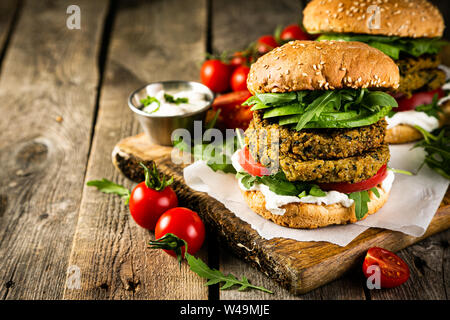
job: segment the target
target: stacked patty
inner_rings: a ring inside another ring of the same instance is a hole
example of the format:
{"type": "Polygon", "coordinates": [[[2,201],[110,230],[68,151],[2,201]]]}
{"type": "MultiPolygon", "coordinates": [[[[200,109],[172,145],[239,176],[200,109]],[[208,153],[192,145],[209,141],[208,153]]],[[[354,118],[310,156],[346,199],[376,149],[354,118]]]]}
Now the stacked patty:
{"type": "Polygon", "coordinates": [[[357,128],[333,129],[307,129],[299,131],[288,127],[279,125],[262,118],[262,112],[255,111],[252,122],[246,132],[246,142],[253,158],[264,165],[270,167],[278,164],[285,174],[287,179],[291,181],[309,181],[325,183],[333,182],[347,182],[354,183],[369,179],[389,160],[389,150],[385,142],[386,126],[385,119],[371,125],[357,128]]]}
{"type": "Polygon", "coordinates": [[[280,225],[296,228],[314,228],[355,222],[379,210],[388,199],[393,177],[385,168],[390,156],[388,147],[385,142],[386,126],[385,117],[397,104],[394,98],[383,91],[397,89],[399,85],[399,74],[397,65],[380,51],[360,42],[322,41],[291,41],[259,58],[251,67],[246,85],[253,96],[244,103],[252,106],[253,118],[245,134],[245,146],[236,153],[238,177],[244,198],[251,209],[258,214],[280,225]],[[382,182],[391,177],[385,186],[382,182]]]}
{"type": "Polygon", "coordinates": [[[444,71],[437,68],[440,64],[440,58],[436,55],[423,55],[418,57],[405,57],[395,61],[399,68],[400,74],[400,85],[397,92],[409,97],[415,92],[424,91],[431,91],[442,87],[445,83],[446,79],[446,75],[444,71]]]}

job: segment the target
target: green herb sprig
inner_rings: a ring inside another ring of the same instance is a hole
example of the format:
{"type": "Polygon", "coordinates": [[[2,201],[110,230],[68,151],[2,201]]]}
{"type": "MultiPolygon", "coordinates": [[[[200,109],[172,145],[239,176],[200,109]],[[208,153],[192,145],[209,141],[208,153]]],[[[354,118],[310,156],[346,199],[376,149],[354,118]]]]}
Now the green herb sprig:
{"type": "Polygon", "coordinates": [[[145,108],[153,103],[157,103],[157,107],[154,110],[150,111],[144,111],[151,114],[159,110],[161,105],[159,100],[157,98],[147,95],[147,97],[140,100],[140,102],[145,108]]]}
{"type": "Polygon", "coordinates": [[[430,104],[421,105],[415,108],[415,111],[423,112],[427,114],[429,116],[434,117],[439,120],[440,118],[440,114],[443,112],[441,107],[438,103],[438,94],[434,94],[432,101],[430,104]]]}
{"type": "Polygon", "coordinates": [[[292,182],[287,179],[284,173],[281,170],[276,173],[271,175],[260,176],[253,176],[245,172],[239,172],[236,174],[236,178],[241,181],[242,185],[247,189],[250,189],[253,185],[258,184],[262,184],[268,186],[271,191],[279,195],[294,196],[304,197],[309,195],[319,197],[326,196],[326,192],[320,189],[320,187],[314,184],[300,181],[292,182]]]}
{"type": "Polygon", "coordinates": [[[183,259],[183,252],[191,271],[192,271],[201,277],[207,279],[206,286],[222,283],[224,284],[219,289],[224,290],[229,289],[235,285],[239,286],[238,290],[241,291],[248,289],[255,289],[272,294],[273,292],[263,287],[252,285],[244,275],[241,280],[231,274],[225,275],[219,270],[208,267],[200,258],[196,258],[188,253],[188,247],[186,242],[175,235],[170,233],[168,233],[159,239],[149,242],[149,249],[157,249],[174,250],[177,256],[177,259],[181,268],[181,263],[183,259]]]}
{"type": "Polygon", "coordinates": [[[91,186],[95,187],[101,192],[109,194],[114,194],[118,195],[124,199],[126,205],[128,204],[130,197],[131,193],[128,189],[121,185],[115,183],[105,178],[101,180],[92,180],[87,182],[87,186],[91,186]]]}
{"type": "Polygon", "coordinates": [[[185,97],[179,97],[175,99],[174,96],[170,95],[171,94],[164,93],[164,97],[165,101],[169,103],[173,103],[177,105],[181,104],[182,103],[188,103],[189,101],[189,99],[185,97]]]}
{"type": "Polygon", "coordinates": [[[421,132],[424,138],[422,140],[415,144],[413,148],[417,148],[421,147],[425,150],[426,154],[423,164],[427,164],[430,168],[445,178],[450,179],[450,126],[446,125],[441,128],[439,128],[430,133],[424,129],[419,126],[414,127],[421,132]]]}

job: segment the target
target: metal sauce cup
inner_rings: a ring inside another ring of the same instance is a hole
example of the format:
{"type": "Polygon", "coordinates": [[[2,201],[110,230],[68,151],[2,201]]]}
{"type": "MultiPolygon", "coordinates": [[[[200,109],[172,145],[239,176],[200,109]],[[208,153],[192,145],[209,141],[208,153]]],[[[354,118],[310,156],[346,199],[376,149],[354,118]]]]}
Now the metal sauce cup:
{"type": "Polygon", "coordinates": [[[175,129],[182,128],[187,129],[193,136],[194,125],[194,121],[204,121],[207,111],[211,106],[214,99],[214,93],[207,87],[200,83],[189,81],[165,81],[161,82],[156,82],[148,84],[143,87],[138,89],[131,94],[128,99],[128,104],[130,108],[136,115],[142,127],[152,143],[169,146],[172,145],[171,137],[172,133],[175,129]],[[196,111],[179,115],[166,116],[150,114],[141,110],[142,106],[140,100],[146,98],[148,94],[147,89],[152,86],[159,86],[163,91],[172,92],[190,90],[205,94],[208,104],[204,107],[196,111]]]}

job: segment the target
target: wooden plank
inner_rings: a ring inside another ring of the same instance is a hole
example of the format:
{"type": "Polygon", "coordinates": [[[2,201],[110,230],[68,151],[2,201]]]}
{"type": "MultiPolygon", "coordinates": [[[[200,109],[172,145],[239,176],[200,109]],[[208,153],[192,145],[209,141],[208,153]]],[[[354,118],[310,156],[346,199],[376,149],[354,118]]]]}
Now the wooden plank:
{"type": "Polygon", "coordinates": [[[13,28],[13,24],[19,10],[19,1],[15,0],[5,0],[0,2],[0,59],[5,51],[5,47],[8,37],[11,32],[11,28],[13,28]]]}
{"type": "Polygon", "coordinates": [[[406,283],[401,286],[387,290],[370,290],[371,300],[413,299],[422,300],[448,300],[447,296],[449,287],[448,278],[449,265],[448,252],[448,242],[450,238],[450,230],[447,230],[399,252],[399,256],[409,265],[411,273],[410,278],[406,283]]]}
{"type": "Polygon", "coordinates": [[[280,0],[276,1],[266,0],[212,0],[212,47],[214,52],[219,53],[225,51],[230,52],[243,50],[251,43],[257,40],[260,36],[268,34],[273,35],[277,26],[285,26],[289,24],[298,23],[301,21],[304,0],[280,0]]]}
{"type": "Polygon", "coordinates": [[[2,132],[0,143],[0,161],[2,165],[0,172],[0,257],[0,296],[4,299],[61,299],[65,282],[68,259],[80,200],[90,141],[90,134],[95,107],[99,75],[96,66],[99,51],[102,28],[107,7],[107,1],[79,0],[78,4],[82,9],[82,30],[70,30],[66,28],[66,9],[72,1],[29,1],[25,3],[5,57],[0,84],[0,128],[2,132]],[[62,117],[62,121],[56,121],[57,117],[62,117]]]}
{"type": "MultiPolygon", "coordinates": [[[[121,1],[117,9],[106,67],[106,77],[101,92],[100,104],[92,151],[86,176],[86,181],[105,177],[131,187],[131,184],[123,179],[111,164],[111,153],[118,138],[142,131],[126,104],[128,96],[133,90],[149,82],[172,79],[198,79],[198,62],[204,55],[206,44],[206,30],[207,4],[205,0],[189,1],[175,0],[163,1],[121,1]]],[[[116,197],[102,194],[87,186],[83,193],[80,212],[69,264],[78,266],[82,272],[81,290],[66,289],[63,299],[208,299],[208,290],[204,281],[189,270],[185,263],[180,270],[175,259],[160,251],[152,251],[146,248],[147,243],[153,235],[135,224],[121,200],[116,197]]],[[[199,254],[205,259],[205,251],[199,254]]]]}
{"type": "MultiPolygon", "coordinates": [[[[232,252],[287,288],[294,294],[299,294],[308,292],[340,277],[346,272],[358,266],[369,247],[378,246],[394,251],[400,250],[450,227],[450,206],[446,202],[450,194],[450,189],[441,207],[437,212],[424,235],[417,238],[389,230],[371,228],[360,235],[347,246],[343,247],[324,242],[300,242],[289,239],[278,238],[270,240],[266,240],[260,237],[258,233],[228,210],[219,202],[203,193],[193,191],[183,183],[183,168],[173,163],[169,154],[155,160],[161,170],[167,174],[173,176],[176,182],[175,188],[179,198],[197,210],[210,229],[216,231],[221,242],[229,247],[232,252]]],[[[137,164],[141,161],[150,161],[154,159],[145,157],[145,151],[151,147],[149,142],[146,146],[141,135],[134,138],[138,141],[143,149],[138,154],[144,158],[137,158],[134,153],[137,146],[133,144],[133,138],[128,138],[118,144],[113,155],[113,161],[123,174],[138,181],[142,180],[144,174],[137,164]]],[[[313,293],[313,297],[329,294],[328,298],[348,298],[357,299],[364,298],[361,291],[357,286],[351,291],[346,292],[336,284],[336,288],[327,288],[323,292],[313,293]]],[[[228,263],[220,264],[223,271],[237,270],[234,262],[225,270],[228,263]]],[[[248,269],[244,273],[250,279],[259,277],[248,269]]],[[[278,298],[286,297],[281,293],[278,298]]],[[[222,295],[229,293],[223,290],[222,295]]]]}

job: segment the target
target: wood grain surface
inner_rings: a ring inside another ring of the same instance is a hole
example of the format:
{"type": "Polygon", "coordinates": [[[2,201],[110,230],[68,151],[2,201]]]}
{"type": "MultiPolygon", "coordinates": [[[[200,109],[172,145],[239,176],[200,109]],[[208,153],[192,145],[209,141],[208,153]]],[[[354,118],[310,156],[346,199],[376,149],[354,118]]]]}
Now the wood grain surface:
{"type": "Polygon", "coordinates": [[[3,284],[0,288],[0,296],[4,299],[27,298],[61,298],[65,282],[68,259],[80,203],[92,127],[99,74],[96,66],[100,45],[101,32],[107,6],[105,1],[93,1],[83,0],[78,3],[85,8],[83,18],[83,29],[75,31],[66,28],[66,11],[69,1],[25,1],[21,14],[4,59],[0,81],[0,99],[2,114],[0,121],[2,136],[0,143],[0,161],[2,165],[0,172],[1,217],[0,240],[0,280],[3,284]],[[62,122],[56,120],[62,116],[62,122]]]}
{"type": "MultiPolygon", "coordinates": [[[[134,184],[122,176],[111,164],[111,152],[116,142],[125,137],[137,134],[142,131],[126,105],[126,98],[131,91],[150,81],[173,79],[199,80],[198,73],[206,51],[217,53],[243,49],[263,34],[272,34],[276,26],[297,22],[301,19],[300,12],[305,1],[295,0],[154,0],[150,1],[124,0],[42,0],[0,0],[0,164],[0,299],[257,299],[448,299],[450,266],[449,249],[450,230],[428,238],[399,252],[411,268],[411,279],[399,288],[377,291],[366,290],[359,266],[341,278],[301,296],[294,296],[265,275],[238,258],[209,235],[205,246],[199,254],[210,266],[241,276],[245,275],[254,283],[273,289],[274,296],[255,291],[220,291],[217,285],[207,288],[202,285],[206,282],[187,270],[185,263],[180,271],[174,261],[163,253],[147,251],[146,242],[154,236],[136,226],[122,202],[112,196],[103,195],[85,186],[85,182],[92,179],[107,178],[131,188],[134,184]],[[81,30],[66,29],[67,6],[77,4],[81,10],[81,30]],[[79,267],[81,274],[81,289],[69,289],[65,283],[71,276],[70,267],[79,267]]],[[[450,1],[434,1],[449,20],[450,1]]],[[[147,156],[156,157],[168,151],[164,148],[145,150],[147,156]]],[[[449,46],[442,56],[448,62],[449,46]]]]}
{"type": "MultiPolygon", "coordinates": [[[[344,248],[340,246],[325,242],[301,242],[290,239],[278,238],[267,240],[263,238],[247,223],[239,219],[219,202],[206,194],[194,191],[185,185],[183,177],[183,171],[184,165],[176,165],[173,160],[172,155],[167,152],[165,156],[158,155],[157,159],[151,158],[146,150],[150,150],[155,147],[148,142],[146,146],[143,134],[127,138],[118,143],[114,149],[113,156],[113,162],[120,171],[126,176],[137,181],[142,181],[144,177],[142,168],[137,164],[141,162],[148,162],[155,161],[161,171],[175,179],[176,183],[174,189],[179,197],[193,209],[199,213],[203,220],[207,223],[210,230],[214,230],[221,242],[240,258],[246,261],[269,277],[277,281],[285,288],[294,294],[300,294],[308,292],[338,278],[360,263],[366,251],[373,246],[379,246],[392,251],[398,251],[432,235],[450,228],[450,206],[443,206],[438,210],[424,235],[420,237],[412,237],[405,234],[384,229],[370,228],[356,238],[344,248]],[[137,152],[138,147],[144,148],[137,152]]],[[[225,262],[221,263],[221,267],[226,266],[225,262]]],[[[230,269],[235,270],[236,263],[230,269]]],[[[286,298],[282,294],[279,298],[286,298]]]]}
{"type": "MultiPolygon", "coordinates": [[[[106,65],[106,74],[102,87],[98,115],[92,149],[86,175],[85,181],[107,177],[131,187],[130,183],[121,177],[111,164],[111,152],[117,139],[140,131],[138,123],[128,108],[126,102],[129,94],[136,88],[153,81],[175,79],[192,79],[197,77],[198,71],[196,63],[205,51],[206,35],[206,2],[201,0],[188,1],[163,0],[165,1],[121,1],[116,8],[117,12],[113,26],[106,65]]],[[[154,236],[132,222],[127,208],[119,198],[106,196],[89,187],[85,187],[83,193],[78,221],[69,264],[78,266],[82,273],[82,290],[65,289],[64,299],[208,299],[208,288],[204,286],[204,281],[190,271],[186,265],[180,269],[170,256],[161,251],[153,251],[146,248],[146,243],[154,236]]],[[[206,247],[200,256],[205,259],[206,247]]]]}

